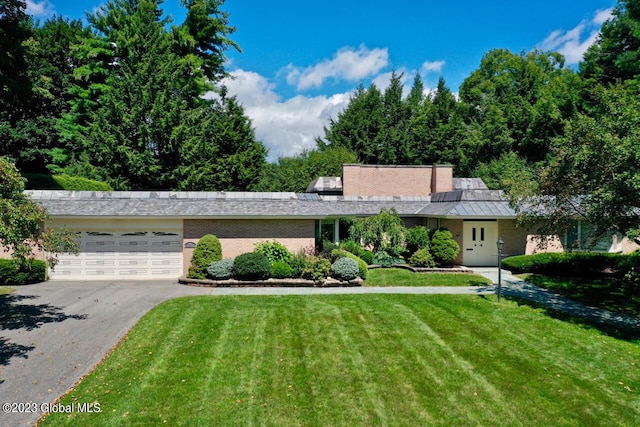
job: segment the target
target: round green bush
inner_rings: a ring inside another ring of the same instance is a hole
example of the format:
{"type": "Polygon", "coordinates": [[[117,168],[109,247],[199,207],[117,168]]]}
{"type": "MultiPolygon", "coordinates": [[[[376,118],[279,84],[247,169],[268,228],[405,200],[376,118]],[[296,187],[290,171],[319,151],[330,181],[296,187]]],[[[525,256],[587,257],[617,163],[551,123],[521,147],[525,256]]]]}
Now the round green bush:
{"type": "Polygon", "coordinates": [[[234,277],[240,280],[261,280],[266,279],[269,277],[271,270],[271,265],[268,258],[263,254],[255,252],[241,254],[235,258],[233,266],[234,273],[234,277]]]}
{"type": "Polygon", "coordinates": [[[277,261],[271,264],[271,275],[272,277],[281,279],[293,277],[293,268],[287,262],[283,261],[277,261]]]}
{"type": "Polygon", "coordinates": [[[208,274],[209,278],[214,279],[221,279],[219,280],[230,279],[233,275],[233,270],[234,260],[230,259],[223,259],[219,261],[212,262],[207,269],[208,274]]]}
{"type": "Polygon", "coordinates": [[[331,266],[331,276],[341,281],[347,281],[355,279],[359,274],[359,267],[357,262],[350,258],[344,257],[336,260],[331,266]]]}
{"type": "Polygon", "coordinates": [[[205,279],[207,274],[207,269],[212,262],[222,260],[222,250],[221,245],[217,237],[208,233],[202,237],[198,242],[191,258],[191,265],[188,271],[188,277],[196,279],[205,279]]]}
{"type": "Polygon", "coordinates": [[[329,276],[331,265],[330,261],[325,258],[314,256],[310,256],[305,259],[305,265],[302,271],[302,277],[306,279],[312,280],[316,282],[322,282],[329,276]]]}
{"type": "Polygon", "coordinates": [[[436,230],[431,238],[430,251],[436,264],[444,266],[449,266],[454,264],[456,260],[460,250],[458,243],[454,239],[452,234],[449,230],[443,229],[436,230]]]}
{"type": "Polygon", "coordinates": [[[407,229],[405,233],[405,239],[407,252],[411,255],[420,249],[426,248],[430,245],[429,230],[426,226],[417,226],[412,228],[407,229]]]}
{"type": "Polygon", "coordinates": [[[334,249],[331,253],[331,259],[334,261],[344,257],[349,258],[353,260],[357,263],[359,270],[359,276],[363,279],[367,279],[368,268],[368,264],[363,260],[354,254],[343,249],[334,249]]]}
{"type": "Polygon", "coordinates": [[[409,263],[417,267],[434,267],[435,263],[431,254],[428,247],[424,247],[426,248],[419,249],[409,258],[409,263]]]}
{"type": "Polygon", "coordinates": [[[264,241],[255,244],[254,252],[260,253],[265,255],[272,264],[279,261],[291,262],[292,255],[286,246],[276,241],[264,241]]]}

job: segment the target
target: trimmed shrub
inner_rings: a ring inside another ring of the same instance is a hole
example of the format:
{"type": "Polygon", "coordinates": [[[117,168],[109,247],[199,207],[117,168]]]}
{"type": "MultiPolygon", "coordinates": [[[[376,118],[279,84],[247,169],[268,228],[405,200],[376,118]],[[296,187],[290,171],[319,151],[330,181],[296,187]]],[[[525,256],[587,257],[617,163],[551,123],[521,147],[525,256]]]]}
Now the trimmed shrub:
{"type": "Polygon", "coordinates": [[[336,260],[331,266],[331,276],[341,281],[347,281],[355,279],[359,274],[359,269],[358,262],[350,258],[344,257],[336,260]]]}
{"type": "Polygon", "coordinates": [[[60,189],[74,191],[113,191],[113,189],[108,183],[89,179],[77,176],[61,175],[33,174],[24,174],[27,181],[25,185],[26,189],[60,189]]]}
{"type": "Polygon", "coordinates": [[[233,271],[234,259],[223,259],[219,261],[212,262],[207,269],[208,274],[209,278],[214,279],[219,279],[223,280],[225,279],[229,279],[233,277],[233,271]]]}
{"type": "Polygon", "coordinates": [[[256,252],[241,254],[235,258],[233,266],[234,273],[234,277],[240,280],[260,280],[267,279],[270,275],[271,269],[271,265],[268,258],[264,254],[256,252]]]}
{"type": "Polygon", "coordinates": [[[293,277],[293,270],[291,266],[288,262],[282,261],[277,261],[271,264],[271,277],[282,279],[289,278],[293,277]]]}
{"type": "Polygon", "coordinates": [[[363,259],[368,265],[373,264],[374,257],[374,253],[368,250],[365,250],[362,254],[361,259],[363,259]]]}
{"type": "Polygon", "coordinates": [[[205,279],[207,274],[207,269],[212,262],[222,260],[222,250],[221,245],[217,237],[208,233],[200,239],[197,244],[191,259],[191,265],[188,271],[188,277],[195,279],[205,279]]]}
{"type": "Polygon", "coordinates": [[[325,258],[314,256],[310,256],[305,259],[305,265],[302,272],[302,277],[306,279],[312,280],[316,282],[321,282],[325,280],[329,275],[331,267],[330,261],[325,258]]]}
{"type": "Polygon", "coordinates": [[[272,264],[278,261],[291,262],[292,255],[286,246],[276,241],[264,241],[254,244],[255,248],[254,252],[260,253],[266,256],[271,264],[272,264]]]}
{"type": "Polygon", "coordinates": [[[366,279],[368,271],[368,266],[366,262],[354,254],[343,249],[334,249],[331,253],[331,259],[334,261],[344,257],[349,258],[357,262],[359,272],[358,274],[362,279],[366,279]]]}
{"type": "Polygon", "coordinates": [[[530,272],[553,276],[578,277],[590,278],[601,277],[612,274],[619,277],[624,277],[626,268],[630,256],[625,255],[602,253],[540,253],[533,255],[513,256],[504,259],[502,264],[504,268],[516,273],[530,272]]]}
{"type": "Polygon", "coordinates": [[[417,267],[435,267],[435,262],[431,254],[428,247],[426,247],[417,250],[411,257],[409,260],[409,263],[417,267]]]}
{"type": "Polygon", "coordinates": [[[444,266],[449,266],[454,264],[460,251],[460,248],[458,244],[453,238],[452,234],[449,230],[441,229],[434,232],[431,238],[430,251],[436,264],[444,266]]]}
{"type": "Polygon", "coordinates": [[[429,247],[430,241],[429,234],[430,232],[428,228],[424,226],[418,226],[411,228],[407,229],[405,233],[405,241],[406,245],[407,253],[413,254],[420,249],[429,247]]]}
{"type": "Polygon", "coordinates": [[[41,260],[32,260],[28,266],[19,270],[16,269],[15,262],[11,259],[0,259],[0,285],[22,285],[38,283],[46,281],[46,276],[47,266],[45,262],[41,260]]]}
{"type": "Polygon", "coordinates": [[[348,241],[341,242],[339,247],[359,257],[360,258],[362,258],[362,254],[366,251],[365,250],[361,245],[357,243],[353,240],[346,240],[348,241]]]}

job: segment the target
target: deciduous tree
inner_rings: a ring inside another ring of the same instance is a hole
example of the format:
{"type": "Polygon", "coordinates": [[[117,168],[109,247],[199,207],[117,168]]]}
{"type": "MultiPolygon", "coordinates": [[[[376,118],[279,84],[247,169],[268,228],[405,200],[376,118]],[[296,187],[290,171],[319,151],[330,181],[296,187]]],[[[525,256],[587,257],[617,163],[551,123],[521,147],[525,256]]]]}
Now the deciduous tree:
{"type": "Polygon", "coordinates": [[[74,239],[74,235],[65,230],[53,230],[44,228],[44,224],[48,217],[44,208],[31,200],[24,194],[24,181],[17,169],[6,157],[0,157],[0,243],[5,251],[9,251],[18,268],[28,268],[30,262],[34,257],[34,249],[41,250],[47,254],[47,264],[53,268],[57,262],[57,253],[64,252],[74,252],[78,249],[74,239]]]}

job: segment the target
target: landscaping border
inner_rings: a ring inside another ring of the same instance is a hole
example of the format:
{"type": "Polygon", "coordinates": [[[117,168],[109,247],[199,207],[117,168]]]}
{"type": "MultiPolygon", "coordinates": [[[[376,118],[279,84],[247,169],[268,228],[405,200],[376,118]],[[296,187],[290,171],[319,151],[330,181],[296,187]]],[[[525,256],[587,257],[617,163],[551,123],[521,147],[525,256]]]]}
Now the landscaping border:
{"type": "Polygon", "coordinates": [[[271,278],[263,280],[241,280],[231,279],[221,280],[199,279],[191,279],[183,276],[178,279],[179,284],[197,287],[355,287],[362,286],[363,280],[359,278],[349,281],[340,281],[330,278],[327,279],[322,282],[315,282],[311,280],[301,279],[281,279],[271,278]]]}

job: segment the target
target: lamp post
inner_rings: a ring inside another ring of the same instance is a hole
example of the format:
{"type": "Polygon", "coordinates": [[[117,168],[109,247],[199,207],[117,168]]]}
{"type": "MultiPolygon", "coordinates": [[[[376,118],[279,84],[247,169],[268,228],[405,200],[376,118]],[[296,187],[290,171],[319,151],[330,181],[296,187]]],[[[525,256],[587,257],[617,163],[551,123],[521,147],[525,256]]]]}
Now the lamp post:
{"type": "Polygon", "coordinates": [[[495,243],[497,243],[498,253],[498,301],[500,304],[501,298],[501,275],[502,257],[502,253],[504,242],[500,237],[499,240],[495,243]]]}

